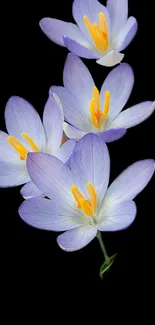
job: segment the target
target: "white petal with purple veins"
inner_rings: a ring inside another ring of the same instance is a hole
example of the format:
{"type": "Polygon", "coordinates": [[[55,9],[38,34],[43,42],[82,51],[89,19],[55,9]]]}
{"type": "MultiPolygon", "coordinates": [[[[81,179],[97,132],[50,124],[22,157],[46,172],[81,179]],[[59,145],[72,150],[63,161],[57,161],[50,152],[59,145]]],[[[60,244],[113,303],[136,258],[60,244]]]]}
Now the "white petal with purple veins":
{"type": "Polygon", "coordinates": [[[148,101],[136,105],[129,108],[120,113],[114,120],[109,127],[109,128],[114,127],[122,127],[129,128],[139,124],[144,121],[154,112],[155,108],[155,102],[152,102],[148,101]]]}
{"type": "Polygon", "coordinates": [[[95,237],[97,233],[97,231],[96,227],[88,226],[82,226],[68,231],[67,231],[59,236],[58,236],[57,240],[58,244],[63,250],[68,251],[75,251],[80,249],[84,247],[92,241],[95,237]]]}
{"type": "Polygon", "coordinates": [[[65,206],[61,205],[61,201],[59,205],[59,202],[55,200],[51,200],[43,198],[33,198],[27,200],[23,202],[19,208],[19,214],[24,221],[28,224],[36,228],[47,230],[58,231],[62,231],[67,230],[78,227],[83,224],[82,223],[82,219],[78,217],[78,213],[76,215],[69,205],[67,205],[67,201],[65,206]]]}

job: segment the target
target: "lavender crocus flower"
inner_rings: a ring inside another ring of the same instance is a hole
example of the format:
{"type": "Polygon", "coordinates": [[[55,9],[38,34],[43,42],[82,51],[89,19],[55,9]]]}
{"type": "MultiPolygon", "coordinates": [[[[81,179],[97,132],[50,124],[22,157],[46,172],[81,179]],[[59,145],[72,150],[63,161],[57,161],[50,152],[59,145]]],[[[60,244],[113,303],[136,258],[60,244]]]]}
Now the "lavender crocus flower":
{"type": "Polygon", "coordinates": [[[76,24],[66,22],[51,18],[43,18],[40,22],[40,26],[45,34],[53,41],[59,45],[67,47],[69,51],[81,57],[91,59],[97,59],[97,63],[106,66],[113,66],[121,62],[124,56],[121,52],[128,46],[136,34],[138,25],[136,19],[132,16],[128,18],[128,0],[107,0],[107,7],[103,6],[98,0],[74,0],[73,5],[73,16],[76,22],[76,24]]]}
{"type": "Polygon", "coordinates": [[[81,139],[76,145],[70,159],[70,167],[54,157],[41,153],[28,153],[27,164],[30,176],[35,185],[51,200],[43,198],[34,198],[23,202],[19,209],[19,213],[21,217],[27,224],[40,229],[58,231],[66,231],[57,237],[57,241],[60,247],[66,251],[75,251],[81,249],[93,240],[97,235],[100,239],[100,231],[118,231],[126,228],[134,221],[136,214],[136,205],[133,199],[141,192],[151,179],[155,169],[155,161],[150,159],[135,162],[124,171],[111,184],[108,188],[110,168],[110,162],[108,150],[106,145],[100,138],[93,134],[88,134],[81,139]]]}
{"type": "Polygon", "coordinates": [[[54,93],[46,103],[43,115],[43,124],[35,109],[25,100],[19,97],[11,97],[7,103],[5,110],[5,121],[8,134],[0,130],[0,187],[11,187],[20,185],[26,183],[21,190],[21,194],[25,199],[37,196],[42,196],[43,194],[32,182],[29,176],[26,165],[27,153],[30,152],[36,152],[40,151],[54,155],[64,162],[69,159],[70,156],[75,145],[75,141],[68,141],[60,147],[63,133],[63,110],[60,101],[54,93]]]}
{"type": "Polygon", "coordinates": [[[65,119],[64,130],[68,138],[79,140],[81,137],[90,132],[95,133],[101,137],[106,142],[111,142],[120,138],[125,134],[127,129],[141,123],[149,117],[153,112],[155,108],[155,102],[149,101],[143,102],[127,109],[122,112],[122,110],[129,98],[134,84],[134,75],[132,69],[128,64],[124,63],[113,69],[109,74],[102,85],[100,94],[95,84],[89,71],[80,58],[70,53],[67,57],[64,69],[63,76],[64,87],[54,86],[50,87],[50,93],[55,92],[59,97],[63,106],[65,119]]]}

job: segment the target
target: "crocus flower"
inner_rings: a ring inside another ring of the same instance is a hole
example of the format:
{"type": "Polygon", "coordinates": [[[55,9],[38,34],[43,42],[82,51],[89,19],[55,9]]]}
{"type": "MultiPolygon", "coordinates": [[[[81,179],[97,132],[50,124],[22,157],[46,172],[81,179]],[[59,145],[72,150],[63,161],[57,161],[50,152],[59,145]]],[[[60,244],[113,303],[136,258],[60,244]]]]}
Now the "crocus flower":
{"type": "Polygon", "coordinates": [[[67,48],[73,53],[81,57],[91,59],[97,59],[97,63],[106,66],[113,66],[121,62],[125,54],[119,53],[127,47],[134,37],[137,31],[137,20],[132,16],[128,18],[128,0],[107,0],[107,7],[103,6],[98,0],[74,0],[73,5],[73,16],[76,22],[76,24],[66,22],[51,18],[45,18],[40,21],[40,26],[45,34],[53,41],[58,44],[67,48]]]}
{"type": "Polygon", "coordinates": [[[127,129],[140,123],[149,117],[155,108],[155,102],[147,101],[129,108],[121,112],[127,101],[131,93],[134,82],[134,77],[132,69],[128,64],[124,63],[113,69],[109,74],[102,85],[100,93],[94,83],[89,71],[82,61],[78,57],[73,54],[69,53],[67,57],[64,69],[63,76],[64,87],[54,86],[51,87],[50,92],[55,92],[59,97],[62,103],[64,110],[64,114],[66,123],[64,123],[64,130],[68,138],[79,139],[86,134],[90,132],[95,133],[101,137],[106,142],[110,142],[118,139],[124,135],[127,129]]]}
{"type": "Polygon", "coordinates": [[[26,183],[21,190],[21,194],[25,199],[30,197],[37,196],[42,194],[31,181],[26,166],[27,152],[37,152],[41,151],[56,156],[64,162],[69,159],[71,153],[75,145],[75,141],[67,141],[64,145],[60,147],[63,133],[63,113],[61,103],[57,96],[53,94],[46,103],[43,115],[43,124],[35,109],[25,99],[18,97],[11,97],[8,101],[5,110],[5,121],[8,134],[0,130],[0,187],[11,187],[20,185],[26,183]]]}
{"type": "Polygon", "coordinates": [[[110,162],[108,150],[106,144],[100,138],[93,134],[88,134],[81,139],[76,145],[70,159],[70,165],[64,164],[56,158],[42,153],[28,153],[27,164],[30,176],[35,185],[50,199],[42,198],[33,198],[23,202],[19,209],[19,213],[21,217],[27,224],[40,229],[58,231],[66,231],[57,237],[57,241],[60,247],[67,251],[75,251],[81,249],[93,240],[98,235],[98,231],[115,231],[125,229],[134,221],[136,214],[136,205],[133,200],[144,188],[147,185],[153,174],[155,169],[155,161],[150,159],[139,161],[130,166],[118,176],[108,188],[110,167],[110,162]]]}

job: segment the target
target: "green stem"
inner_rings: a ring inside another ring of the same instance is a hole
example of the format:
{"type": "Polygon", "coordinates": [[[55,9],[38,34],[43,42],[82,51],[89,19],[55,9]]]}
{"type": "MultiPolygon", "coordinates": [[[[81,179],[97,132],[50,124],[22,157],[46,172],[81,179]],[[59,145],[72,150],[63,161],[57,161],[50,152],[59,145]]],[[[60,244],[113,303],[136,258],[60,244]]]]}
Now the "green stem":
{"type": "Polygon", "coordinates": [[[105,258],[105,261],[108,265],[110,263],[110,259],[107,253],[102,239],[101,233],[99,230],[97,233],[97,237],[102,251],[105,258]]]}

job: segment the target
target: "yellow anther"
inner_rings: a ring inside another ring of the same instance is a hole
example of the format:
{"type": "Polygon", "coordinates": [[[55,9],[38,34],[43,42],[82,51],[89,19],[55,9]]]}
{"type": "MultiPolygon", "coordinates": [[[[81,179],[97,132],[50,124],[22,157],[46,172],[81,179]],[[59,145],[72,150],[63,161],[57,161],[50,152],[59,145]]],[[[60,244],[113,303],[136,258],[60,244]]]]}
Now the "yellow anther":
{"type": "Polygon", "coordinates": [[[64,136],[62,138],[61,145],[63,145],[67,140],[64,136]]]}
{"type": "Polygon", "coordinates": [[[98,90],[95,86],[93,87],[92,98],[90,102],[90,115],[92,124],[99,130],[100,126],[104,124],[105,121],[109,110],[110,100],[110,92],[108,91],[105,92],[105,100],[104,105],[103,112],[101,111],[100,104],[100,95],[98,90]]]}
{"type": "Polygon", "coordinates": [[[80,202],[81,209],[84,213],[86,216],[92,216],[92,209],[90,205],[89,201],[85,200],[86,199],[81,199],[80,202]]]}
{"type": "Polygon", "coordinates": [[[74,198],[77,203],[78,208],[81,208],[80,201],[80,200],[84,199],[84,198],[78,189],[76,185],[72,185],[71,189],[72,191],[72,195],[73,193],[74,198]]]}
{"type": "Polygon", "coordinates": [[[87,186],[90,199],[90,203],[92,208],[92,212],[95,213],[97,208],[97,195],[93,185],[92,184],[88,184],[87,186]]]}
{"type": "Polygon", "coordinates": [[[82,210],[85,215],[87,216],[91,216],[96,212],[97,204],[97,197],[96,192],[92,184],[88,184],[87,186],[89,195],[90,196],[90,200],[85,199],[79,190],[76,185],[72,185],[71,190],[74,198],[77,204],[77,207],[82,210]]]}
{"type": "Polygon", "coordinates": [[[105,42],[104,47],[105,45],[105,51],[109,50],[108,49],[109,44],[108,35],[108,31],[107,24],[105,16],[103,12],[99,12],[99,22],[100,28],[102,31],[104,38],[105,42]]]}
{"type": "Polygon", "coordinates": [[[104,123],[107,117],[108,111],[109,111],[110,101],[110,93],[111,92],[107,91],[105,93],[105,99],[103,111],[102,118],[102,125],[104,123]]]}
{"type": "Polygon", "coordinates": [[[107,52],[109,46],[108,31],[107,24],[105,16],[103,12],[99,12],[98,16],[99,22],[99,24],[93,23],[91,23],[88,17],[89,16],[84,16],[83,19],[86,26],[93,40],[95,45],[99,51],[106,52],[107,52]]]}
{"type": "Polygon", "coordinates": [[[35,143],[34,142],[31,138],[31,136],[30,138],[27,134],[23,133],[21,135],[29,144],[34,152],[39,152],[39,150],[35,143]]]}
{"type": "Polygon", "coordinates": [[[16,138],[12,136],[8,136],[8,140],[10,144],[11,144],[15,151],[16,151],[20,154],[20,158],[21,160],[25,160],[26,158],[26,154],[27,156],[28,151],[16,138]]]}
{"type": "MultiPolygon", "coordinates": [[[[25,146],[20,143],[16,138],[12,136],[8,136],[8,141],[14,149],[16,151],[19,153],[20,157],[21,160],[25,160],[27,155],[28,151],[25,147],[25,146]]],[[[39,152],[39,150],[35,143],[34,142],[27,134],[23,133],[21,135],[29,144],[34,152],[39,152]]]]}

